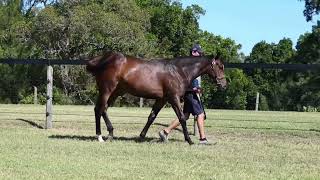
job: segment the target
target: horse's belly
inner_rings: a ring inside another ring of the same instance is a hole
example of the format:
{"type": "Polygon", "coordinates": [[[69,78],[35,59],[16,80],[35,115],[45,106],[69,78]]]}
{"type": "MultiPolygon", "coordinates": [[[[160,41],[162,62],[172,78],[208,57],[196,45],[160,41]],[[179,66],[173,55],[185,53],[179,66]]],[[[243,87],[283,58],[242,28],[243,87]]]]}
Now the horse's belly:
{"type": "Polygon", "coordinates": [[[127,86],[127,91],[128,93],[136,96],[148,98],[152,99],[163,98],[163,89],[159,85],[149,84],[142,84],[144,85],[138,84],[134,84],[136,85],[127,86]]]}
{"type": "Polygon", "coordinates": [[[164,87],[163,86],[163,82],[161,76],[161,75],[153,66],[153,68],[146,66],[141,66],[143,67],[133,69],[122,79],[124,84],[126,84],[126,91],[131,94],[137,96],[155,99],[158,98],[162,98],[164,93],[163,92],[164,87]]]}

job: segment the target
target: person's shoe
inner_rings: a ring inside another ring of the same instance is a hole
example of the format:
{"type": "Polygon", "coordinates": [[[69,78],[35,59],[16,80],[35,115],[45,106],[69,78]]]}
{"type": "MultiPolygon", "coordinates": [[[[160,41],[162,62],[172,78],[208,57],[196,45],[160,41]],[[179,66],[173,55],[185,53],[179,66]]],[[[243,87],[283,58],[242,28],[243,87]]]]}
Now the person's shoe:
{"type": "Polygon", "coordinates": [[[216,142],[210,143],[206,138],[201,139],[199,141],[199,145],[214,145],[218,143],[216,142]]]}
{"type": "Polygon", "coordinates": [[[169,133],[165,132],[165,130],[161,130],[159,133],[160,140],[163,142],[168,142],[168,134],[169,133]]]}

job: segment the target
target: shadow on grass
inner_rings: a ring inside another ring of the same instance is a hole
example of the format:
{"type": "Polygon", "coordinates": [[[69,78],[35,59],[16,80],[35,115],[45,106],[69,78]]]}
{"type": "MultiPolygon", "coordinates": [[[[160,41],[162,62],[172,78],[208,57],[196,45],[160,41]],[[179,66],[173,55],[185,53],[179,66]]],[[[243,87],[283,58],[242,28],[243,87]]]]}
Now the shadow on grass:
{"type": "MultiPolygon", "coordinates": [[[[168,124],[158,123],[154,123],[153,125],[165,127],[166,127],[170,126],[168,124]]],[[[176,128],[173,129],[176,130],[182,133],[183,133],[182,129],[176,128]]],[[[190,125],[188,126],[187,124],[188,128],[190,125]]]]}
{"type": "Polygon", "coordinates": [[[17,119],[16,120],[25,122],[32,126],[37,128],[40,129],[44,129],[44,127],[40,125],[33,121],[19,118],[17,119]]]}
{"type": "Polygon", "coordinates": [[[207,127],[212,127],[228,129],[238,129],[255,130],[268,130],[285,131],[294,131],[309,132],[307,131],[316,132],[320,132],[320,130],[318,129],[305,129],[289,128],[283,128],[271,127],[273,128],[269,127],[245,127],[241,126],[237,127],[231,126],[209,126],[207,127]]]}
{"type": "Polygon", "coordinates": [[[318,132],[320,133],[320,130],[318,129],[309,129],[309,131],[318,132]]]}
{"type": "MultiPolygon", "coordinates": [[[[104,138],[105,141],[126,141],[140,143],[146,142],[153,143],[162,143],[159,138],[151,137],[147,137],[143,139],[142,139],[139,137],[124,137],[121,136],[117,137],[113,137],[113,139],[111,140],[104,138]]],[[[72,135],[52,135],[47,137],[50,139],[57,139],[61,140],[65,139],[69,140],[92,141],[97,141],[97,140],[96,136],[90,136],[72,135]]],[[[182,140],[176,139],[170,139],[170,142],[183,142],[182,140]]]]}
{"type": "MultiPolygon", "coordinates": [[[[97,141],[97,140],[96,136],[90,136],[72,135],[52,135],[48,137],[51,139],[64,139],[73,140],[90,141],[97,141]]],[[[140,137],[113,137],[112,141],[123,141],[140,142],[150,142],[158,140],[157,138],[149,138],[147,137],[142,140],[140,137]]],[[[109,141],[111,140],[104,138],[104,140],[109,141]]]]}
{"type": "MultiPolygon", "coordinates": [[[[306,131],[316,132],[320,133],[320,130],[318,129],[305,129],[285,128],[267,127],[255,127],[235,126],[219,126],[205,125],[206,128],[210,127],[210,128],[214,127],[216,128],[233,129],[237,129],[254,130],[267,130],[288,131],[297,131],[308,132],[306,131]]],[[[154,123],[154,125],[166,127],[168,127],[168,124],[156,123],[154,123]]],[[[176,130],[182,133],[183,133],[182,129],[177,128],[173,129],[176,130]]],[[[190,135],[194,135],[194,133],[193,132],[189,132],[190,135]]],[[[189,125],[188,128],[193,127],[193,125],[189,125]]]]}

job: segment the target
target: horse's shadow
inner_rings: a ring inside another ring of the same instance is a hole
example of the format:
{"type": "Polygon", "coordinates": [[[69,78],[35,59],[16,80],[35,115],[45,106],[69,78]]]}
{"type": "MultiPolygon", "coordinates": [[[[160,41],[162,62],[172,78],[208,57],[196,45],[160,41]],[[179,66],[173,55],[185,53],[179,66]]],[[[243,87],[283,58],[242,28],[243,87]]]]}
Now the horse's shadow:
{"type": "MultiPolygon", "coordinates": [[[[105,141],[128,141],[138,143],[148,142],[149,143],[159,143],[163,142],[158,138],[154,137],[146,137],[143,139],[137,136],[131,137],[116,136],[111,139],[104,138],[105,141]]],[[[67,140],[86,141],[97,141],[97,137],[95,136],[91,136],[73,135],[51,135],[47,137],[50,139],[56,139],[61,140],[65,139],[67,140]]],[[[182,140],[172,138],[170,141],[175,142],[182,142],[182,140]]]]}
{"type": "MultiPolygon", "coordinates": [[[[54,139],[63,139],[72,140],[89,141],[97,141],[97,137],[95,136],[91,136],[73,135],[52,135],[47,138],[54,139]]],[[[154,142],[158,140],[157,138],[151,137],[147,137],[143,139],[142,139],[139,137],[124,137],[120,136],[118,137],[116,136],[111,139],[104,138],[105,141],[125,141],[142,142],[154,142]]]]}

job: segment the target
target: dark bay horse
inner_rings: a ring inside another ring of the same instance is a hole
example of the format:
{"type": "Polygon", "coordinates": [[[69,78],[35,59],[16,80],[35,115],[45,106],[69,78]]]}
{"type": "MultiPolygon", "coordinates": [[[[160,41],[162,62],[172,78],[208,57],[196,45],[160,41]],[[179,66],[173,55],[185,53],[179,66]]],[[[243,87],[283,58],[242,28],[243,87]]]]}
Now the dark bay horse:
{"type": "Polygon", "coordinates": [[[147,122],[140,135],[141,139],[145,138],[147,131],[164,105],[169,102],[174,110],[182,126],[185,140],[190,144],[193,144],[188,133],[186,123],[186,118],[182,110],[180,102],[181,97],[185,94],[187,87],[191,84],[192,80],[200,75],[207,74],[221,87],[225,88],[227,83],[224,74],[224,65],[218,58],[200,57],[181,57],[170,60],[165,59],[145,61],[134,57],[126,56],[120,53],[112,52],[107,52],[103,56],[99,56],[87,61],[87,70],[95,76],[96,81],[99,92],[99,96],[94,110],[95,112],[96,134],[99,141],[103,141],[101,134],[101,129],[100,122],[101,116],[103,117],[109,132],[109,137],[113,138],[113,127],[106,112],[108,107],[115,101],[117,97],[127,93],[137,96],[156,100],[153,106],[147,122]]]}

